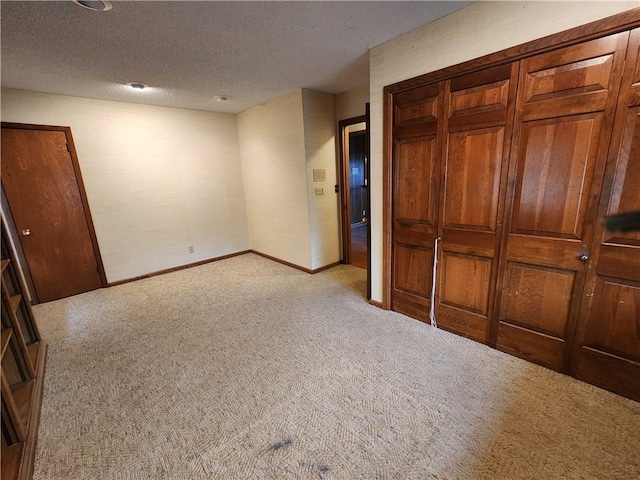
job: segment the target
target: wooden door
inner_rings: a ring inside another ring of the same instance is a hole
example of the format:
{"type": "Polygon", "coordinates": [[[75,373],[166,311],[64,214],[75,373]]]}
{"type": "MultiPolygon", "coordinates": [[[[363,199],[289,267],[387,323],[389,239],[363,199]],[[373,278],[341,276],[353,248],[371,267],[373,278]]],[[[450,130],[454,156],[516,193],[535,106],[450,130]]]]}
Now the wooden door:
{"type": "Polygon", "coordinates": [[[441,253],[437,269],[438,289],[436,308],[436,318],[439,326],[484,343],[489,343],[491,322],[494,306],[494,297],[502,229],[506,175],[509,157],[516,89],[518,63],[513,63],[457,78],[446,82],[445,105],[445,139],[442,155],[442,199],[440,203],[441,253]]]}
{"type": "MultiPolygon", "coordinates": [[[[570,371],[578,378],[640,401],[640,231],[616,232],[605,231],[603,222],[598,222],[589,264],[570,371]]],[[[599,216],[640,211],[640,28],[632,32],[614,126],[614,132],[600,205],[599,216]]]]}
{"type": "Polygon", "coordinates": [[[350,211],[350,224],[352,225],[366,222],[365,218],[369,216],[367,201],[367,189],[365,173],[366,171],[365,161],[366,153],[366,131],[349,132],[349,163],[350,211]]]}
{"type": "Polygon", "coordinates": [[[496,348],[558,370],[567,370],[573,335],[593,236],[597,207],[628,37],[628,31],[521,60],[514,142],[510,168],[510,178],[514,188],[510,218],[504,220],[509,227],[498,286],[499,322],[497,330],[496,348]]]}
{"type": "Polygon", "coordinates": [[[438,117],[441,118],[442,96],[439,85],[435,84],[406,91],[394,96],[394,140],[392,236],[392,280],[391,309],[428,322],[430,308],[434,241],[437,234],[438,162],[438,153],[441,149],[438,117]]]}
{"type": "Polygon", "coordinates": [[[10,124],[3,124],[1,141],[2,149],[1,173],[2,183],[35,289],[36,301],[45,302],[95,289],[103,286],[97,249],[94,245],[93,233],[88,210],[84,205],[80,173],[72,157],[72,146],[69,128],[59,127],[24,128],[10,124]]]}
{"type": "Polygon", "coordinates": [[[349,132],[349,163],[350,207],[350,264],[362,268],[368,268],[368,219],[369,215],[367,173],[367,132],[363,131],[349,132]]]}

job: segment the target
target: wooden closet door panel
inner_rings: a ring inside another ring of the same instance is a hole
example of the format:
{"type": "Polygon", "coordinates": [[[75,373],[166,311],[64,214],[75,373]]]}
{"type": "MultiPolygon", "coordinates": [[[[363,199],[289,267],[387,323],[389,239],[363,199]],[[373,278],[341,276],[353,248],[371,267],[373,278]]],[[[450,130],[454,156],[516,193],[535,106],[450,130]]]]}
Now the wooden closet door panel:
{"type": "Polygon", "coordinates": [[[479,230],[495,232],[502,156],[503,152],[505,126],[483,129],[450,133],[448,142],[447,160],[445,174],[446,178],[444,200],[444,220],[443,227],[479,230]]]}
{"type": "Polygon", "coordinates": [[[392,309],[423,321],[428,321],[430,300],[431,282],[430,274],[432,270],[433,258],[433,248],[423,248],[397,243],[394,244],[393,259],[394,270],[393,275],[392,309]]]}
{"type": "Polygon", "coordinates": [[[514,188],[505,222],[510,227],[506,236],[506,252],[501,264],[499,321],[496,339],[497,348],[557,370],[566,370],[593,236],[598,197],[600,191],[628,38],[628,31],[529,58],[521,61],[518,101],[510,175],[514,188]]]}
{"type": "Polygon", "coordinates": [[[433,169],[436,158],[436,135],[403,140],[396,143],[396,175],[395,218],[397,222],[410,223],[419,223],[433,227],[435,214],[432,195],[433,181],[433,169]]]}
{"type": "Polygon", "coordinates": [[[618,34],[528,58],[522,61],[521,90],[519,96],[519,105],[524,119],[546,118],[581,113],[587,111],[603,111],[610,102],[611,87],[619,81],[619,74],[623,53],[620,49],[626,47],[627,32],[618,34]]]}
{"type": "Polygon", "coordinates": [[[509,120],[513,117],[517,76],[517,64],[492,68],[485,71],[461,77],[446,83],[445,110],[445,133],[446,143],[443,149],[442,160],[440,215],[441,246],[442,252],[439,260],[436,317],[439,325],[448,330],[485,343],[489,341],[497,270],[497,264],[502,225],[497,222],[502,216],[511,133],[509,120]]]}
{"type": "MultiPolygon", "coordinates": [[[[578,324],[577,336],[571,361],[571,372],[579,378],[640,401],[640,231],[612,232],[605,230],[603,223],[597,223],[578,324]]],[[[636,29],[631,34],[623,80],[617,110],[613,136],[599,210],[600,216],[640,210],[640,29],[636,29]]]]}
{"type": "Polygon", "coordinates": [[[441,105],[439,85],[429,85],[404,92],[394,96],[394,137],[393,191],[392,256],[392,286],[391,309],[424,321],[429,319],[433,257],[433,244],[437,230],[436,224],[438,185],[436,179],[438,164],[439,139],[438,128],[438,112],[441,105]]]}
{"type": "Polygon", "coordinates": [[[578,240],[582,239],[589,198],[585,193],[589,192],[598,151],[599,141],[602,131],[602,113],[589,114],[526,122],[522,127],[516,189],[511,226],[511,232],[517,234],[578,240]]]}

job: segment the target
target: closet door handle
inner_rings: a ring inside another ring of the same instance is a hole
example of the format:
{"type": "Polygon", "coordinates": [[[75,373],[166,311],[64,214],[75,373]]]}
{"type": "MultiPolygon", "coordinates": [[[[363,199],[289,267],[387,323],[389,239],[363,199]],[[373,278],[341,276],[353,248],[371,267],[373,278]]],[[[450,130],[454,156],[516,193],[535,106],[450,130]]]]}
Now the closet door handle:
{"type": "Polygon", "coordinates": [[[583,254],[579,257],[581,261],[585,262],[589,260],[589,258],[590,258],[588,254],[583,254]]]}

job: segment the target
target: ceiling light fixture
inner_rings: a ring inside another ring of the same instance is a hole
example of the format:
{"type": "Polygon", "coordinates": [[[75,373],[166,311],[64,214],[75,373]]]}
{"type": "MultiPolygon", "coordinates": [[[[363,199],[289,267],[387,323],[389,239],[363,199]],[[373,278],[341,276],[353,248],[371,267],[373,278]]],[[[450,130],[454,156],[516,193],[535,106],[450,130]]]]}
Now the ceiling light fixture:
{"type": "Polygon", "coordinates": [[[71,0],[76,4],[82,7],[93,11],[102,12],[110,11],[113,7],[112,2],[104,0],[99,1],[91,0],[71,0]]]}
{"type": "Polygon", "coordinates": [[[215,96],[214,99],[220,102],[225,102],[229,100],[230,98],[229,96],[225,95],[217,95],[219,96],[215,96]]]}
{"type": "Polygon", "coordinates": [[[130,82],[132,83],[127,83],[128,86],[134,89],[139,90],[143,90],[149,87],[148,85],[142,83],[136,82],[130,82]]]}

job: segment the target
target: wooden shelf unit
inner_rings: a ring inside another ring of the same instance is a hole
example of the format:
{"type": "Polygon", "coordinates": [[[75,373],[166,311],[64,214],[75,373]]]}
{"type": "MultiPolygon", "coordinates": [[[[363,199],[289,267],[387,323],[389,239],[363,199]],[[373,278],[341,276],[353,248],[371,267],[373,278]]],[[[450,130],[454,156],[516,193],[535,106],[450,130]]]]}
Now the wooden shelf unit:
{"type": "Polygon", "coordinates": [[[41,337],[33,316],[27,293],[4,222],[2,222],[2,252],[1,269],[2,325],[1,336],[2,358],[1,372],[2,390],[2,422],[1,479],[6,480],[23,480],[32,478],[43,389],[43,383],[47,346],[41,337]]]}

